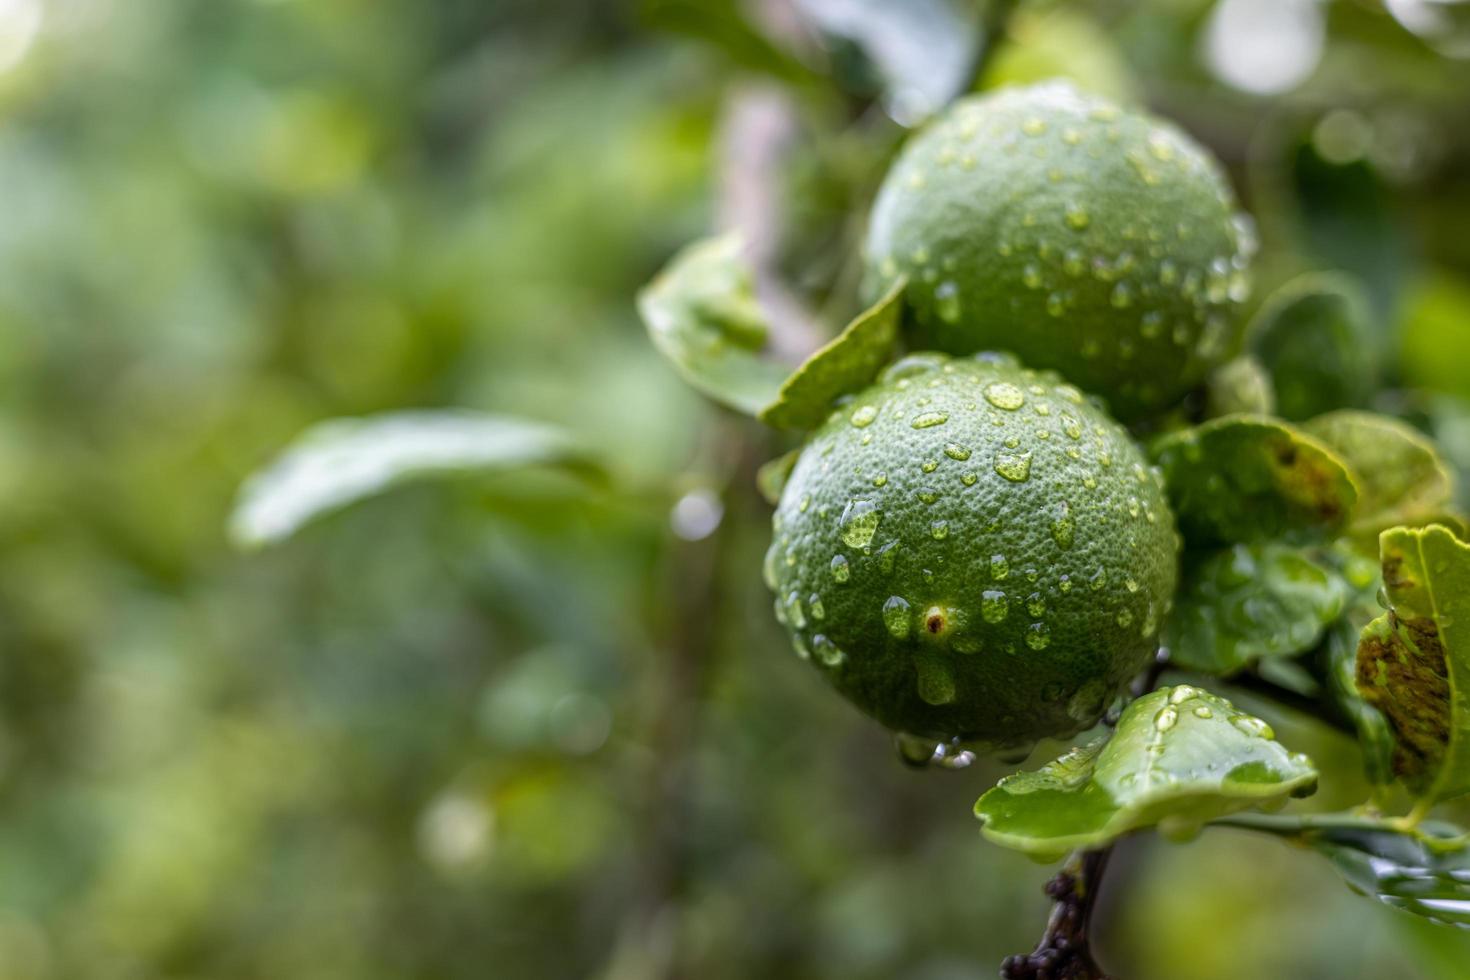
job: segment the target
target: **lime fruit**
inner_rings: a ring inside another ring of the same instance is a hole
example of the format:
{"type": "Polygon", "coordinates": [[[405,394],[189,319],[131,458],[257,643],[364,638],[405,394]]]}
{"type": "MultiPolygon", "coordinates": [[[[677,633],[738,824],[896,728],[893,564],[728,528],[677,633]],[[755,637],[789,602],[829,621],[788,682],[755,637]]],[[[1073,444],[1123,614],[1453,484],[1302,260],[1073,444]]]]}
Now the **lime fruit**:
{"type": "Polygon", "coordinates": [[[840,406],[800,453],[780,497],[764,573],[799,656],[811,661],[843,695],[894,731],[936,739],[961,739],[996,749],[1027,745],[1044,736],[1066,737],[1094,724],[1123,684],[1149,661],[1176,583],[1178,538],[1159,477],[1121,426],[1056,374],[1033,372],[1003,354],[962,358],[919,353],[896,363],[872,386],[840,406]]]}
{"type": "Polygon", "coordinates": [[[908,143],[889,172],[874,205],[866,246],[866,290],[876,297],[901,274],[911,278],[907,293],[915,345],[963,355],[990,348],[1012,351],[1032,367],[1055,369],[1083,389],[1104,396],[1116,416],[1129,422],[1172,404],[1237,348],[1254,238],[1216,161],[1174,125],[1082,92],[1066,82],[1049,82],[962,99],[908,143]]]}

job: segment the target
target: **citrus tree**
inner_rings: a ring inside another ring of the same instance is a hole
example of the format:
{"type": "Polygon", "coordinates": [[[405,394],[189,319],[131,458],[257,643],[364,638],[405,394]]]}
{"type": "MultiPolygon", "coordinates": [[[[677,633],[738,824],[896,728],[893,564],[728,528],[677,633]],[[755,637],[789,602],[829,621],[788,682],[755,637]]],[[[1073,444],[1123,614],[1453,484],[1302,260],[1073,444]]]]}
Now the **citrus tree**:
{"type": "MultiPolygon", "coordinates": [[[[1046,887],[1056,907],[1035,950],[1005,961],[1005,977],[1100,977],[1087,932],[1114,842],[1149,831],[1180,841],[1219,826],[1266,835],[1318,852],[1358,893],[1447,925],[1470,926],[1470,836],[1431,811],[1470,790],[1470,557],[1453,476],[1420,406],[1379,371],[1383,341],[1361,277],[1313,269],[1253,298],[1256,230],[1213,154],[1172,123],[1080,85],[1049,80],[958,98],[918,128],[885,164],[857,250],[820,264],[830,287],[819,315],[794,317],[767,243],[729,231],[688,244],[636,298],[652,343],[689,384],[730,411],[771,428],[782,445],[752,486],[774,509],[763,575],[793,651],[839,695],[893,733],[899,759],[911,766],[963,772],[983,753],[1027,767],[977,790],[974,817],[988,841],[1063,866],[1046,887]],[[1345,776],[1278,741],[1270,724],[1234,703],[1243,695],[1251,704],[1306,714],[1355,738],[1373,795],[1343,811],[1296,813],[1291,802],[1345,776]],[[1039,740],[1059,743],[1056,757],[1031,758],[1039,740]]],[[[246,486],[233,530],[248,545],[281,539],[313,517],[408,478],[473,469],[552,465],[611,481],[617,468],[555,428],[503,416],[421,412],[325,424],[246,486]]]]}

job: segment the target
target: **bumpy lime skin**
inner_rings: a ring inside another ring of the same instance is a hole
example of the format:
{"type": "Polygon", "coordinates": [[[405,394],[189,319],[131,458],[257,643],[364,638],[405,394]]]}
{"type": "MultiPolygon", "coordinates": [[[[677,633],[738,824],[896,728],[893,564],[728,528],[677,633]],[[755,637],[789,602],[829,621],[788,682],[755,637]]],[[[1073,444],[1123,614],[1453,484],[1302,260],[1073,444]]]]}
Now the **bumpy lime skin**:
{"type": "Polygon", "coordinates": [[[908,143],[885,180],[873,208],[866,247],[866,291],[878,296],[898,275],[907,274],[916,346],[963,354],[989,349],[1010,350],[1032,367],[1055,369],[1085,390],[1103,396],[1116,416],[1130,422],[1171,405],[1238,347],[1254,237],[1218,165],[1205,149],[1168,122],[1124,109],[1059,81],[962,99],[908,143]]]}
{"type": "Polygon", "coordinates": [[[1178,535],[1158,477],[1121,426],[1056,374],[1027,371],[1009,357],[921,354],[896,363],[877,383],[840,407],[804,448],[781,494],[764,573],[798,654],[816,666],[839,692],[892,730],[938,739],[959,738],[997,749],[1073,734],[1094,724],[1123,684],[1148,662],[1176,586],[1178,535]]]}

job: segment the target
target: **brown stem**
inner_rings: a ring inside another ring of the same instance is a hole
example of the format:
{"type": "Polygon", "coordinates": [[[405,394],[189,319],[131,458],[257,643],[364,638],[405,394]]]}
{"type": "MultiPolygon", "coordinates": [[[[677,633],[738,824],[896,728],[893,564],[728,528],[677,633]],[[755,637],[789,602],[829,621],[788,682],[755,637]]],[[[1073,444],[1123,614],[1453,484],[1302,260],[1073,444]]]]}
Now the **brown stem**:
{"type": "Polygon", "coordinates": [[[1111,845],[1106,848],[1077,852],[1063,870],[1047,883],[1044,891],[1055,903],[1046,930],[1036,948],[1030,953],[1011,956],[1002,963],[1000,974],[1003,980],[1109,980],[1092,955],[1089,939],[1089,928],[1105,872],[1113,849],[1111,845]]]}

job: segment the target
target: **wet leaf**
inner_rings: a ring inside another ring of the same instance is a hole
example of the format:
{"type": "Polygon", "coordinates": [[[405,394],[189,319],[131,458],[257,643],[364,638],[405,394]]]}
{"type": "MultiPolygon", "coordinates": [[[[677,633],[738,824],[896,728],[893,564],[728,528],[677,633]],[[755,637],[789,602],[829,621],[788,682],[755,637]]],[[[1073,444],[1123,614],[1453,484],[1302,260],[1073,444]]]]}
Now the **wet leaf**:
{"type": "Polygon", "coordinates": [[[1423,525],[1441,517],[1453,506],[1455,490],[1452,476],[1433,442],[1409,424],[1390,417],[1362,411],[1342,410],[1323,415],[1304,423],[1301,428],[1334,450],[1352,469],[1359,494],[1350,525],[1351,533],[1376,540],[1381,531],[1398,524],[1423,525]]]}
{"type": "Polygon", "coordinates": [[[536,465],[558,466],[589,474],[601,472],[593,458],[563,430],[547,424],[511,417],[452,411],[408,411],[375,416],[329,420],[309,428],[271,464],[244,483],[230,520],[230,536],[240,547],[259,547],[285,539],[317,517],[411,480],[440,475],[489,471],[536,465]]]}
{"type": "Polygon", "coordinates": [[[985,835],[997,843],[1041,857],[1057,857],[1077,847],[1098,847],[1130,831],[1163,823],[1170,830],[1194,827],[1223,815],[1313,792],[1317,775],[1309,759],[1282,748],[1267,724],[1234,708],[1227,700],[1200,689],[1183,685],[1154,691],[1128,705],[1111,737],[1077,748],[1039,770],[1019,773],[1003,779],[975,804],[985,835]]]}
{"type": "Polygon", "coordinates": [[[1314,648],[1343,608],[1348,587],[1333,571],[1313,560],[1299,548],[1274,543],[1240,544],[1206,555],[1186,559],[1181,588],[1164,631],[1172,662],[1184,668],[1219,675],[1229,675],[1263,657],[1293,656],[1314,648]]]}
{"type": "Polygon", "coordinates": [[[792,450],[761,465],[756,474],[756,486],[762,497],[773,506],[778,505],[781,494],[800,453],[798,449],[792,450]]]}
{"type": "Polygon", "coordinates": [[[1310,273],[1291,280],[1266,299],[1247,331],[1251,349],[1273,380],[1278,414],[1289,420],[1302,420],[1334,409],[1365,404],[1375,385],[1371,354],[1371,309],[1362,287],[1353,277],[1340,273],[1310,273]]]}
{"type": "Polygon", "coordinates": [[[1380,540],[1383,581],[1389,611],[1372,621],[1362,632],[1357,654],[1356,685],[1366,701],[1386,714],[1397,741],[1393,762],[1394,772],[1421,797],[1436,801],[1470,792],[1470,616],[1470,547],[1441,525],[1418,529],[1397,528],[1384,532],[1380,540]]]}
{"type": "Polygon", "coordinates": [[[1159,438],[1150,449],[1162,470],[1185,542],[1193,548],[1232,542],[1269,540],[1287,536],[1294,539],[1333,532],[1345,525],[1358,494],[1344,462],[1322,443],[1289,424],[1263,416],[1232,415],[1159,438]]]}
{"type": "Polygon", "coordinates": [[[883,297],[859,315],[835,338],[808,358],[783,384],[775,400],[760,413],[761,420],[775,427],[789,429],[811,429],[824,422],[836,398],[867,386],[890,360],[897,341],[906,277],[900,277],[883,297]]]}
{"type": "Polygon", "coordinates": [[[1385,714],[1366,701],[1356,687],[1356,660],[1360,628],[1344,618],[1329,628],[1323,648],[1323,653],[1328,695],[1353,725],[1363,756],[1364,771],[1370,781],[1378,786],[1393,780],[1392,764],[1395,742],[1392,730],[1385,714]]]}
{"type": "Polygon", "coordinates": [[[1470,929],[1470,847],[1462,830],[1443,823],[1426,824],[1412,831],[1402,831],[1385,826],[1335,826],[1325,823],[1321,826],[1272,828],[1268,825],[1250,825],[1251,829],[1264,830],[1313,849],[1325,856],[1354,891],[1404,911],[1447,925],[1470,929]]]}
{"type": "Polygon", "coordinates": [[[681,251],[638,296],[638,306],[655,346],[693,387],[720,403],[753,417],[775,400],[789,369],[759,355],[766,343],[768,326],[755,295],[752,273],[741,252],[741,242],[736,235],[724,235],[695,242],[681,251]]]}
{"type": "Polygon", "coordinates": [[[1249,356],[1242,356],[1229,361],[1211,374],[1206,384],[1206,417],[1213,418],[1235,414],[1269,415],[1274,411],[1275,399],[1271,378],[1259,361],[1249,356]]]}

